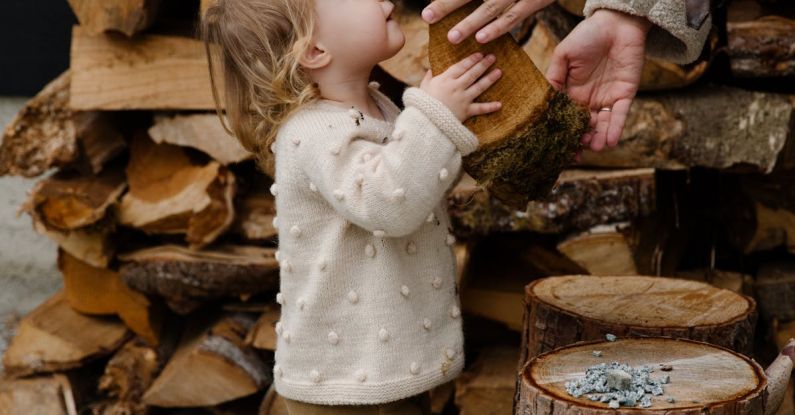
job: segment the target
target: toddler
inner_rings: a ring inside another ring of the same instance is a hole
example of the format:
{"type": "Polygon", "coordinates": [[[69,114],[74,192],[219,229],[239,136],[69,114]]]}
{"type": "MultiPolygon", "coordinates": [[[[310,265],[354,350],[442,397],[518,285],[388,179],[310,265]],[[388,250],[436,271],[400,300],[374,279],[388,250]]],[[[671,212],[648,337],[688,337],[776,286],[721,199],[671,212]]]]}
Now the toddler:
{"type": "Polygon", "coordinates": [[[275,182],[271,189],[275,197],[279,238],[280,290],[275,299],[281,306],[281,318],[275,327],[278,337],[273,372],[275,390],[287,401],[289,414],[429,414],[428,390],[455,378],[464,367],[463,338],[453,243],[444,195],[461,171],[462,157],[477,149],[478,140],[461,122],[469,117],[500,110],[499,102],[473,102],[502,75],[491,56],[472,55],[435,77],[428,71],[419,88],[407,88],[403,95],[403,112],[369,81],[374,65],[395,55],[404,45],[404,35],[392,15],[394,4],[380,0],[220,0],[203,15],[202,34],[207,44],[211,73],[218,69],[223,77],[225,111],[231,131],[264,164],[271,150],[275,158],[275,182]]]}

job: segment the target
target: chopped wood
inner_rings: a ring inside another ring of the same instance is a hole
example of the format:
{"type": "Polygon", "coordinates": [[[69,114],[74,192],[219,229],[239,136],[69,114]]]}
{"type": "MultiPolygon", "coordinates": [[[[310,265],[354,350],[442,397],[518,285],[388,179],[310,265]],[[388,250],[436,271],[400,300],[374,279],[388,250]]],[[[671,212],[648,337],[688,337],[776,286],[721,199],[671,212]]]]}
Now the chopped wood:
{"type": "Polygon", "coordinates": [[[114,318],[88,316],[77,312],[70,306],[63,291],[59,291],[45,302],[21,319],[16,337],[12,341],[3,358],[5,373],[12,377],[21,377],[33,374],[60,371],[81,366],[89,361],[112,353],[129,338],[130,332],[125,325],[114,318]]]}
{"type": "Polygon", "coordinates": [[[119,130],[117,126],[125,121],[111,112],[99,111],[88,111],[84,112],[76,112],[72,118],[78,140],[79,156],[73,165],[84,174],[98,174],[106,164],[125,150],[127,145],[123,135],[119,130]]]}
{"type": "Polygon", "coordinates": [[[637,275],[637,267],[633,257],[636,247],[629,235],[632,231],[628,224],[614,224],[612,225],[602,225],[592,228],[586,232],[569,237],[557,245],[557,249],[592,275],[637,275]]]}
{"type": "Polygon", "coordinates": [[[516,367],[519,356],[519,349],[515,347],[499,346],[494,346],[489,348],[482,350],[474,364],[456,379],[455,402],[459,410],[460,415],[512,415],[516,376],[516,367]]]}
{"type": "Polygon", "coordinates": [[[101,34],[106,31],[118,31],[130,37],[148,28],[154,21],[160,6],[161,0],[68,0],[70,6],[77,17],[81,25],[87,33],[96,34],[101,34]]]}
{"type": "Polygon", "coordinates": [[[273,225],[273,220],[276,215],[274,198],[266,188],[259,188],[240,197],[240,202],[236,214],[235,221],[232,226],[231,230],[241,235],[246,239],[254,241],[261,240],[272,240],[278,235],[278,231],[273,225]]]}
{"type": "Polygon", "coordinates": [[[122,225],[138,228],[148,233],[163,234],[184,233],[192,249],[198,249],[211,243],[232,224],[234,217],[233,199],[236,188],[234,174],[214,160],[202,166],[194,164],[181,147],[168,144],[154,144],[145,134],[137,134],[132,141],[130,160],[126,170],[130,190],[124,197],[119,208],[119,221],[122,225]]]}
{"type": "MultiPolygon", "coordinates": [[[[682,339],[656,338],[625,338],[612,342],[594,342],[568,346],[545,354],[529,361],[521,374],[520,392],[516,410],[516,415],[549,415],[553,413],[562,415],[577,414],[585,415],[601,413],[625,412],[608,409],[608,403],[594,402],[583,396],[576,398],[568,394],[564,386],[566,382],[576,380],[583,376],[585,369],[601,363],[616,361],[635,367],[647,365],[654,369],[668,364],[674,369],[664,373],[670,377],[670,383],[664,385],[664,397],[654,397],[650,408],[646,408],[642,412],[659,414],[675,412],[709,414],[731,413],[741,415],[764,414],[767,404],[766,377],[761,367],[752,359],[741,354],[709,344],[682,339]],[[601,358],[594,355],[593,350],[601,351],[601,358]]],[[[637,408],[628,408],[626,412],[634,412],[637,408]]]]}
{"type": "Polygon", "coordinates": [[[40,222],[34,220],[33,223],[34,230],[38,233],[47,237],[52,240],[62,249],[77,258],[96,267],[107,267],[111,261],[116,249],[116,245],[112,238],[112,235],[107,228],[98,229],[80,229],[69,231],[65,231],[49,230],[40,222]]]}
{"type": "Polygon", "coordinates": [[[174,355],[142,398],[145,404],[163,407],[190,407],[211,406],[253,394],[268,387],[272,381],[271,371],[254,350],[244,344],[243,337],[250,329],[254,323],[254,318],[242,313],[232,313],[213,317],[208,323],[205,318],[192,320],[180,342],[174,355]]]}
{"type": "Polygon", "coordinates": [[[77,259],[63,250],[59,250],[58,259],[58,266],[63,275],[66,298],[72,308],[84,314],[97,315],[116,315],[134,332],[151,344],[157,345],[162,327],[163,310],[158,307],[158,303],[153,302],[144,295],[130,288],[123,282],[119,273],[111,269],[94,267],[77,259]]]}
{"type": "Polygon", "coordinates": [[[707,283],[716,287],[732,291],[741,294],[752,295],[753,276],[736,272],[713,269],[705,269],[701,269],[682,271],[677,272],[676,277],[679,278],[707,283]]]}
{"type": "Polygon", "coordinates": [[[155,115],[154,125],[148,129],[149,136],[157,143],[166,143],[183,146],[192,147],[204,152],[212,158],[224,165],[241,162],[252,157],[252,153],[245,150],[237,139],[226,132],[220,122],[217,115],[213,114],[201,114],[168,116],[160,114],[155,115]]]}
{"type": "Polygon", "coordinates": [[[64,166],[74,161],[77,156],[76,132],[71,122],[73,111],[68,107],[71,72],[67,70],[48,84],[33,98],[25,105],[7,125],[4,130],[0,148],[0,176],[13,175],[28,177],[39,176],[50,168],[64,166]]]}
{"type": "Polygon", "coordinates": [[[75,401],[69,379],[64,374],[54,374],[49,376],[43,376],[24,379],[0,379],[0,414],[6,415],[25,414],[72,415],[77,415],[78,411],[75,401]]]}
{"type": "Polygon", "coordinates": [[[795,320],[795,262],[791,261],[777,261],[762,265],[758,271],[754,285],[754,291],[759,307],[761,315],[767,319],[774,318],[783,321],[795,320]]]}
{"type": "Polygon", "coordinates": [[[651,214],[655,209],[655,176],[653,168],[609,171],[590,170],[567,170],[563,172],[551,194],[542,200],[530,202],[521,210],[514,210],[492,197],[483,189],[475,184],[474,180],[465,175],[453,189],[448,198],[449,212],[457,231],[464,234],[483,234],[502,231],[532,231],[544,233],[555,233],[583,231],[605,223],[624,222],[651,214]]]}
{"type": "Polygon", "coordinates": [[[506,34],[484,45],[469,36],[456,46],[447,40],[447,33],[452,27],[478,8],[478,2],[469,2],[430,27],[429,57],[433,73],[437,75],[459,61],[477,51],[487,54],[493,53],[503,73],[502,78],[479,97],[479,101],[501,101],[504,109],[490,114],[470,118],[463,123],[477,136],[480,143],[479,149],[464,158],[464,169],[503,203],[516,208],[524,207],[528,201],[547,195],[561,172],[571,162],[580,144],[581,137],[588,128],[590,116],[586,109],[574,103],[564,94],[555,90],[510,35],[506,34]]]}
{"type": "Polygon", "coordinates": [[[795,161],[795,156],[787,149],[792,136],[793,105],[785,95],[750,91],[720,86],[704,86],[680,92],[649,96],[639,96],[634,100],[621,138],[617,147],[603,152],[583,151],[581,164],[588,166],[611,167],[635,167],[644,166],[669,169],[681,169],[689,167],[702,167],[771,173],[774,169],[790,168],[795,161]]]}
{"type": "Polygon", "coordinates": [[[274,256],[275,249],[250,246],[240,246],[228,245],[197,251],[174,245],[163,245],[121,254],[118,257],[122,264],[120,271],[123,281],[131,287],[142,292],[162,296],[172,310],[180,314],[187,314],[199,307],[203,302],[220,297],[257,293],[273,289],[278,286],[278,264],[274,256]]]}
{"type": "Polygon", "coordinates": [[[109,209],[116,204],[122,193],[127,189],[126,180],[123,169],[118,166],[103,170],[99,175],[82,175],[72,171],[60,171],[53,175],[38,182],[30,192],[27,200],[21,208],[32,216],[34,221],[40,222],[48,229],[58,231],[69,231],[96,225],[91,228],[105,227],[114,228],[112,221],[115,219],[109,209]],[[101,221],[106,223],[97,223],[101,221]]]}
{"type": "Polygon", "coordinates": [[[110,399],[99,404],[100,408],[95,408],[95,413],[109,414],[118,413],[141,415],[147,415],[149,407],[140,400],[144,393],[151,385],[165,363],[164,358],[161,351],[139,338],[134,338],[129,341],[110,359],[98,384],[98,390],[110,399]]]}
{"type": "Polygon", "coordinates": [[[775,249],[781,247],[795,254],[795,194],[791,190],[795,174],[787,172],[785,173],[765,176],[747,175],[740,177],[735,187],[729,187],[726,203],[732,209],[725,209],[727,228],[731,242],[744,253],[775,249]]]}
{"type": "Polygon", "coordinates": [[[279,320],[281,316],[281,308],[275,304],[268,304],[267,308],[261,315],[247,335],[245,339],[245,344],[254,348],[275,351],[278,337],[275,330],[275,325],[279,320]]]}
{"type": "Polygon", "coordinates": [[[739,0],[733,2],[728,6],[726,27],[727,33],[727,44],[726,49],[733,75],[739,77],[795,77],[795,51],[791,46],[795,40],[795,9],[791,4],[767,5],[757,1],[739,0]]]}
{"type": "Polygon", "coordinates": [[[533,282],[526,287],[524,328],[526,341],[523,361],[551,350],[577,342],[601,339],[608,333],[619,336],[638,335],[651,336],[658,335],[706,341],[747,354],[751,352],[756,321],[756,303],[752,298],[698,282],[671,278],[636,276],[560,276],[546,278],[533,282]]]}
{"type": "MultiPolygon", "coordinates": [[[[581,16],[583,0],[563,0],[559,2],[562,7],[549,6],[537,14],[537,23],[529,40],[523,47],[537,67],[543,72],[547,71],[555,48],[574,28],[580,20],[576,16],[568,14],[568,7],[579,7],[581,16]]],[[[646,57],[639,85],[639,91],[656,91],[681,88],[692,84],[701,78],[709,67],[709,60],[702,59],[687,65],[679,65],[660,59],[646,57]]]]}
{"type": "MultiPolygon", "coordinates": [[[[72,33],[71,60],[72,81],[70,91],[70,107],[79,110],[109,110],[180,109],[215,110],[205,48],[201,40],[185,37],[158,35],[140,35],[130,39],[119,33],[93,35],[80,26],[74,26],[72,33]]],[[[216,80],[218,85],[223,85],[223,80],[216,80]]],[[[219,94],[223,95],[223,90],[219,87],[219,94]]]]}

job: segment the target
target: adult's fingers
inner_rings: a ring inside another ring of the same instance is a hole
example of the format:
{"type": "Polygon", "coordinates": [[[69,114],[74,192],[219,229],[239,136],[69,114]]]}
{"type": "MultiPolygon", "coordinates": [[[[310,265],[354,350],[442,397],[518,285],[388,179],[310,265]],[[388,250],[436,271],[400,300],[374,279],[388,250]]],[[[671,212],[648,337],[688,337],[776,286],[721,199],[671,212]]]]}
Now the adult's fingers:
{"type": "Polygon", "coordinates": [[[481,52],[476,52],[449,67],[445,72],[448,75],[454,79],[461,77],[463,75],[482,60],[484,56],[481,52]]]}
{"type": "Polygon", "coordinates": [[[546,78],[555,89],[559,90],[563,90],[565,89],[568,73],[568,59],[566,53],[561,48],[559,44],[555,49],[551,58],[550,59],[550,63],[546,72],[546,78]]]}
{"type": "Polygon", "coordinates": [[[510,5],[514,3],[514,0],[486,0],[473,12],[453,27],[448,33],[448,40],[454,44],[458,44],[464,39],[471,35],[502,14],[510,5]]]}
{"type": "Polygon", "coordinates": [[[610,121],[611,112],[607,111],[599,111],[597,115],[596,129],[593,134],[593,137],[591,141],[590,146],[593,151],[600,151],[604,148],[606,141],[607,131],[610,121]]]}
{"type": "Polygon", "coordinates": [[[428,23],[435,23],[453,11],[470,1],[471,0],[435,0],[422,11],[422,18],[428,23]]]}
{"type": "Polygon", "coordinates": [[[502,73],[500,69],[495,69],[487,75],[481,78],[473,85],[469,88],[467,90],[468,95],[473,99],[479,96],[489,88],[501,77],[502,73]]]}
{"type": "Polygon", "coordinates": [[[520,0],[511,5],[496,19],[477,32],[475,36],[476,40],[481,43],[486,43],[508,32],[517,25],[524,19],[550,4],[553,0],[520,0]]]}
{"type": "Polygon", "coordinates": [[[613,104],[612,109],[609,126],[607,131],[606,142],[609,147],[613,147],[616,146],[621,136],[632,100],[625,98],[617,101],[613,104]]]}
{"type": "Polygon", "coordinates": [[[479,103],[473,103],[469,105],[467,112],[468,117],[474,116],[491,113],[496,111],[501,108],[501,102],[497,101],[491,101],[493,102],[479,103]]]}

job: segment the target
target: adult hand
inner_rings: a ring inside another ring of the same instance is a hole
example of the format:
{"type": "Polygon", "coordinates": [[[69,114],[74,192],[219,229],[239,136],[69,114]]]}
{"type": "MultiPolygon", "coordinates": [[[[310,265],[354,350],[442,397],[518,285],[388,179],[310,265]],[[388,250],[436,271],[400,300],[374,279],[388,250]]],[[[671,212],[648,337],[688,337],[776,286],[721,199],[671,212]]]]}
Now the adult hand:
{"type": "Polygon", "coordinates": [[[644,61],[646,35],[652,24],[646,19],[606,9],[599,9],[579,24],[555,49],[546,76],[557,89],[565,91],[573,100],[587,105],[591,112],[591,123],[592,131],[584,135],[582,142],[595,151],[603,149],[606,143],[610,148],[617,144],[621,135],[631,103],[638,89],[644,61]]]}
{"type": "MultiPolygon", "coordinates": [[[[456,44],[476,32],[475,39],[481,43],[486,43],[508,32],[524,19],[550,4],[555,0],[484,0],[482,4],[471,14],[456,25],[448,33],[448,39],[451,43],[456,44]]],[[[423,10],[422,17],[428,23],[435,23],[447,15],[470,1],[478,0],[435,0],[423,10]]]]}

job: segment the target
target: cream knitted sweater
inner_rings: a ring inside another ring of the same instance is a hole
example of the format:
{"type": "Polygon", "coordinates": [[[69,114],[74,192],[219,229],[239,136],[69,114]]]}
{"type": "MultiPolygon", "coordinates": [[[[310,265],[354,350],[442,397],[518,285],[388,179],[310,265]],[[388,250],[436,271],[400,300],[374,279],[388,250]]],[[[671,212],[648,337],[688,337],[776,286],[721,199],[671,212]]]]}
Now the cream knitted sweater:
{"type": "Polygon", "coordinates": [[[283,125],[272,148],[276,156],[274,193],[276,200],[281,280],[277,300],[281,305],[281,318],[275,327],[279,337],[275,353],[274,382],[277,393],[290,399],[325,405],[383,403],[414,395],[455,378],[464,366],[463,337],[457,286],[455,282],[455,259],[444,195],[460,172],[462,156],[476,150],[477,138],[457,120],[448,108],[418,88],[408,88],[402,97],[406,108],[402,112],[371,83],[370,91],[386,120],[365,117],[359,110],[341,108],[321,99],[300,110],[283,125]]]}

